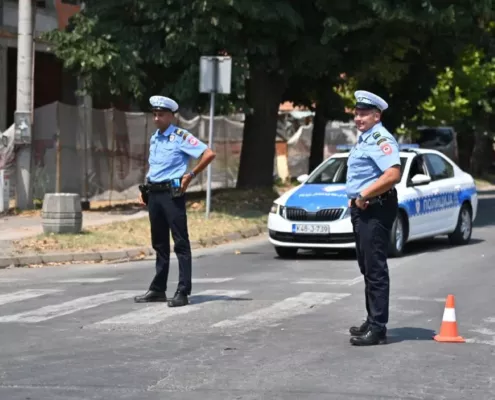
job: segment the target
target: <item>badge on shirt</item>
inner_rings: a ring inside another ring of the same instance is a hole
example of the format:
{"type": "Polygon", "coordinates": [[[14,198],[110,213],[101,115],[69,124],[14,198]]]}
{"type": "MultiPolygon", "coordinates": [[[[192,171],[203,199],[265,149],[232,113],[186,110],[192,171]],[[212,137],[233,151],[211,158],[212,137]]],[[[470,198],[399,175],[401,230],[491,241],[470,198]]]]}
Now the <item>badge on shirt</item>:
{"type": "Polygon", "coordinates": [[[387,141],[387,139],[385,138],[380,138],[382,139],[378,140],[377,145],[381,145],[380,144],[387,141]]]}
{"type": "Polygon", "coordinates": [[[380,136],[381,138],[381,136],[380,132],[374,132],[376,133],[372,133],[374,134],[372,135],[374,139],[378,139],[380,136]]]}
{"type": "Polygon", "coordinates": [[[191,146],[197,146],[199,142],[198,141],[195,137],[190,137],[188,141],[191,146]]]}
{"type": "Polygon", "coordinates": [[[170,134],[169,138],[169,142],[173,142],[175,139],[175,135],[174,134],[170,134]]]}

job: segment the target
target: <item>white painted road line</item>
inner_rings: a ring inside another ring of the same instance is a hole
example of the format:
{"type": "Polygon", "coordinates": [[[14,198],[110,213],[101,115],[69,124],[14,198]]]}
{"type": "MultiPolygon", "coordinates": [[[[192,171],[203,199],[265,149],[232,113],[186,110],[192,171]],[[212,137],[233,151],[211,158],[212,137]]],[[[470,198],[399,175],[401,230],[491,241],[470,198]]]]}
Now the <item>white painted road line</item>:
{"type": "Polygon", "coordinates": [[[466,343],[477,344],[482,344],[486,345],[495,346],[495,340],[483,340],[475,338],[468,338],[467,340],[466,338],[466,343]]]}
{"type": "Polygon", "coordinates": [[[226,277],[228,278],[193,278],[192,281],[194,283],[221,283],[231,281],[235,279],[231,277],[226,277]]]}
{"type": "Polygon", "coordinates": [[[487,317],[489,318],[485,318],[484,321],[484,322],[489,323],[495,323],[495,317],[487,317]]]}
{"type": "Polygon", "coordinates": [[[212,325],[212,327],[219,328],[240,328],[246,330],[250,330],[269,325],[281,320],[300,315],[312,312],[318,308],[338,301],[351,295],[347,293],[330,293],[308,292],[304,292],[295,297],[285,299],[270,306],[239,316],[236,318],[222,321],[212,325]]]}
{"type": "Polygon", "coordinates": [[[495,339],[495,331],[488,329],[484,328],[480,328],[478,329],[473,329],[469,331],[473,332],[478,333],[483,335],[494,336],[495,339]]]}
{"type": "Polygon", "coordinates": [[[0,295],[0,305],[2,305],[17,302],[42,296],[59,292],[63,290],[55,289],[29,289],[6,294],[0,295]]]}
{"type": "Polygon", "coordinates": [[[360,282],[364,278],[360,277],[352,279],[327,279],[321,278],[323,279],[311,278],[304,278],[292,283],[296,284],[320,285],[332,285],[351,286],[360,282]]]}
{"type": "Polygon", "coordinates": [[[30,322],[28,323],[40,322],[85,310],[109,303],[129,298],[141,293],[141,291],[132,291],[119,290],[80,298],[59,304],[43,307],[35,310],[13,315],[1,316],[0,318],[0,322],[30,322]]]}
{"type": "Polygon", "coordinates": [[[396,298],[399,300],[417,301],[434,302],[445,302],[446,300],[446,298],[427,298],[415,296],[400,296],[396,298]]]}
{"type": "Polygon", "coordinates": [[[80,278],[78,279],[69,279],[57,280],[54,282],[59,283],[102,283],[119,280],[122,278],[80,278]]]}
{"type": "Polygon", "coordinates": [[[144,308],[128,313],[110,318],[93,324],[93,326],[114,324],[115,325],[153,325],[173,316],[181,315],[196,311],[212,303],[216,303],[219,301],[228,301],[233,298],[251,293],[246,290],[207,290],[198,293],[190,298],[191,304],[184,307],[175,307],[171,308],[165,303],[145,304],[144,308]],[[197,296],[212,296],[211,301],[207,301],[195,304],[194,301],[197,296]]]}

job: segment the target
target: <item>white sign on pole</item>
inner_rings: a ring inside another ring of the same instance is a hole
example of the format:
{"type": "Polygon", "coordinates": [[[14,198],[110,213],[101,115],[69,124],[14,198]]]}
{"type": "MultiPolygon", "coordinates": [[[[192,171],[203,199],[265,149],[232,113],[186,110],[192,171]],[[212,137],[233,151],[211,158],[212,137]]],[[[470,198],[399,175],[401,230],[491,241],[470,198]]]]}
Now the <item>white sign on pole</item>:
{"type": "Polygon", "coordinates": [[[0,212],[4,212],[8,211],[9,207],[10,194],[9,181],[6,177],[6,172],[4,169],[0,169],[0,212]]]}
{"type": "MultiPolygon", "coordinates": [[[[213,148],[214,111],[215,107],[215,93],[224,94],[230,94],[231,88],[231,81],[232,61],[231,57],[221,56],[202,56],[200,59],[200,76],[199,91],[202,93],[210,93],[210,108],[209,135],[208,144],[210,148],[213,148]]],[[[207,187],[206,210],[206,218],[209,218],[211,203],[211,192],[212,178],[211,163],[207,169],[207,187]]]]}
{"type": "Polygon", "coordinates": [[[230,94],[231,90],[231,83],[232,61],[231,57],[223,56],[202,56],[200,59],[200,82],[199,89],[200,93],[210,93],[214,92],[220,94],[230,94]]]}

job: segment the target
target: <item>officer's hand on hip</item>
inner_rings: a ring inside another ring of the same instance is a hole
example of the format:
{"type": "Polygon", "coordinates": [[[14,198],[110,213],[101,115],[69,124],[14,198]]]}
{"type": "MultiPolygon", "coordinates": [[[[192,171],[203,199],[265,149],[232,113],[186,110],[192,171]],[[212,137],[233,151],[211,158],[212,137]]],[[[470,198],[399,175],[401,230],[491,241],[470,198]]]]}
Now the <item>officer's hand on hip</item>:
{"type": "Polygon", "coordinates": [[[366,209],[369,203],[369,202],[358,198],[358,199],[355,200],[355,203],[357,207],[363,210],[366,209]]]}
{"type": "Polygon", "coordinates": [[[144,204],[142,193],[139,193],[138,199],[138,203],[141,205],[145,205],[145,202],[144,204]]]}
{"type": "Polygon", "coordinates": [[[184,193],[185,193],[186,190],[192,179],[192,176],[189,174],[187,174],[183,176],[181,182],[181,192],[184,193]]]}

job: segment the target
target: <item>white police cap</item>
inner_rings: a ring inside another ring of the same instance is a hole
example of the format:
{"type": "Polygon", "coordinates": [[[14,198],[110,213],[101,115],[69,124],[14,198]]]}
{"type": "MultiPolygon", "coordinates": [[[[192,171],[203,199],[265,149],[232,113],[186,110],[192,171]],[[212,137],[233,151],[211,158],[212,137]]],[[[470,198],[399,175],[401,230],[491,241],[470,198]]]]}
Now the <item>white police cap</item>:
{"type": "Polygon", "coordinates": [[[356,103],[355,107],[359,109],[366,109],[377,108],[381,111],[387,110],[388,106],[387,102],[380,97],[370,92],[362,90],[359,90],[354,93],[356,99],[356,103]]]}
{"type": "Polygon", "coordinates": [[[155,96],[150,97],[149,101],[152,108],[152,110],[163,111],[169,110],[174,113],[178,110],[179,106],[178,106],[177,102],[170,98],[162,96],[155,95],[155,96]]]}

